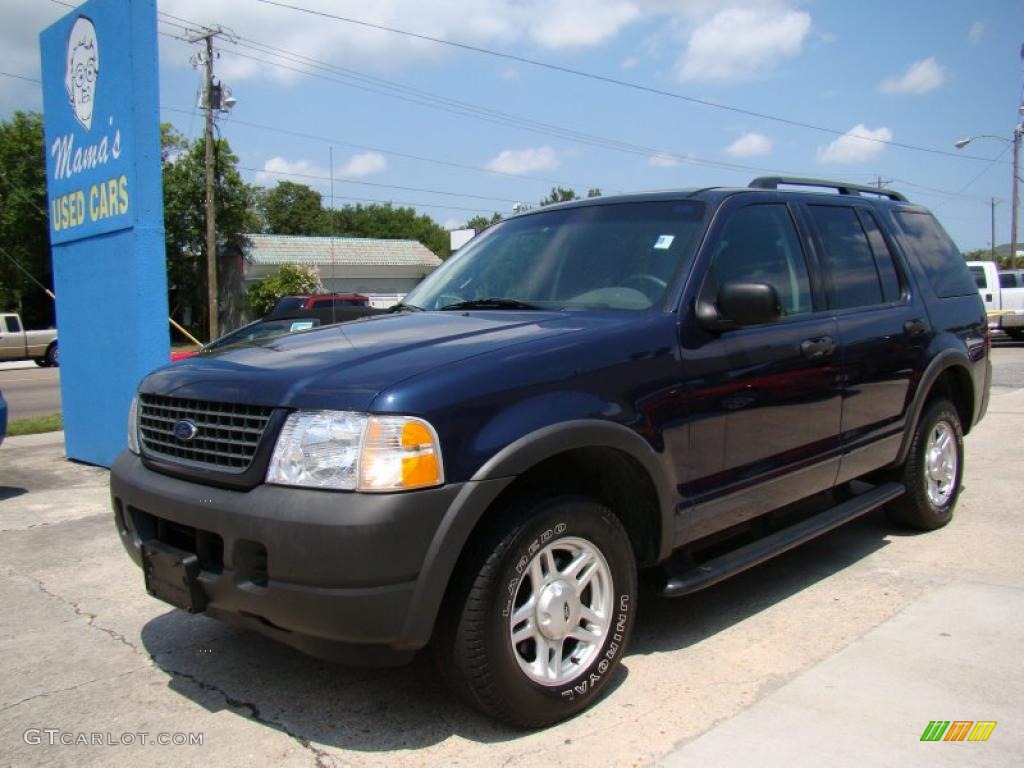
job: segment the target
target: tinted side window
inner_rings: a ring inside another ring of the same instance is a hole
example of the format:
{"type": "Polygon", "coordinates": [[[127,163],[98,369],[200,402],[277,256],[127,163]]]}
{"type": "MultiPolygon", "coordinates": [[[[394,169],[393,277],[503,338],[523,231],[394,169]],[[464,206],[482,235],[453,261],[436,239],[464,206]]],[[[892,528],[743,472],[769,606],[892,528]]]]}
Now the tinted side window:
{"type": "Polygon", "coordinates": [[[711,268],[714,289],[728,281],[761,282],[773,285],[778,292],[784,315],[794,315],[813,311],[809,277],[800,243],[787,207],[782,204],[759,204],[743,208],[734,213],[723,229],[711,268]]]}
{"type": "Polygon", "coordinates": [[[808,209],[817,226],[824,247],[823,262],[831,277],[831,287],[829,293],[829,306],[835,309],[842,309],[883,304],[883,294],[881,282],[867,238],[854,209],[850,207],[809,205],[808,209]]]}
{"type": "Polygon", "coordinates": [[[19,333],[22,329],[19,320],[16,316],[9,316],[6,321],[9,332],[14,333],[19,333]]]}
{"type": "Polygon", "coordinates": [[[978,289],[982,289],[986,288],[986,279],[984,269],[979,266],[972,266],[969,268],[978,289]]]}
{"type": "Polygon", "coordinates": [[[955,245],[931,214],[911,211],[896,211],[894,216],[904,236],[907,247],[917,259],[937,296],[944,298],[973,294],[977,290],[977,286],[955,245]]]}
{"type": "Polygon", "coordinates": [[[861,209],[859,215],[869,241],[875,260],[882,286],[884,301],[893,302],[898,300],[902,294],[900,278],[896,268],[894,259],[873,215],[868,211],[861,209]]]}
{"type": "Polygon", "coordinates": [[[1008,273],[1000,273],[999,278],[1000,286],[1003,288],[1009,288],[1018,287],[1020,284],[1018,280],[1018,274],[1010,272],[1008,273]]]}

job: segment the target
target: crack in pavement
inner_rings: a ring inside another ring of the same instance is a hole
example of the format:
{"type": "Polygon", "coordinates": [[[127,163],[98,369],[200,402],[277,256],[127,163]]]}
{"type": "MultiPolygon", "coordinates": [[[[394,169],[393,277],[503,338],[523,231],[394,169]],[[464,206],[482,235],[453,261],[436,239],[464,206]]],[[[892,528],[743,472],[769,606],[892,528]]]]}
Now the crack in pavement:
{"type": "Polygon", "coordinates": [[[107,676],[103,676],[67,687],[41,692],[25,698],[13,703],[0,707],[0,714],[21,705],[39,698],[44,698],[56,694],[73,691],[98,682],[106,682],[130,675],[142,670],[152,668],[152,664],[140,666],[118,674],[107,676]]]}
{"type": "MultiPolygon", "coordinates": [[[[101,632],[129,647],[137,654],[146,657],[149,661],[148,668],[157,667],[172,677],[189,681],[202,690],[215,693],[222,698],[232,708],[249,713],[245,716],[249,719],[282,732],[312,754],[317,768],[334,768],[339,764],[326,750],[315,745],[307,738],[296,733],[283,723],[263,716],[257,704],[235,698],[215,684],[203,680],[189,673],[163,665],[157,660],[157,656],[142,650],[121,633],[96,623],[98,615],[82,609],[76,601],[69,600],[51,591],[38,579],[27,575],[41,593],[71,608],[76,615],[87,619],[88,626],[101,632]]],[[[66,689],[38,694],[3,708],[1,712],[36,698],[66,691],[89,684],[82,683],[66,689]]],[[[138,668],[109,679],[123,676],[143,668],[138,668]]],[[[173,656],[174,651],[184,649],[175,649],[166,653],[173,656]]],[[[15,573],[8,569],[8,575],[15,573]]]]}
{"type": "Polygon", "coordinates": [[[191,682],[202,690],[216,693],[230,706],[236,709],[247,710],[249,719],[271,727],[284,733],[313,754],[315,758],[315,765],[319,768],[334,768],[337,764],[334,758],[323,749],[316,746],[308,739],[295,733],[283,723],[263,715],[258,705],[254,703],[233,697],[217,685],[203,680],[189,673],[161,665],[162,669],[177,678],[187,680],[191,682]]]}

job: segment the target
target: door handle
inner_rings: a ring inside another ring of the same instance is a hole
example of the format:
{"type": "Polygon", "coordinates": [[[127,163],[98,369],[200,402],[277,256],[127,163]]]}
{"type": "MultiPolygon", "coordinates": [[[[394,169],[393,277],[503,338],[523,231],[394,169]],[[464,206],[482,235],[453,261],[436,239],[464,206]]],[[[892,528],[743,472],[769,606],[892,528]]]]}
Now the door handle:
{"type": "Polygon", "coordinates": [[[928,327],[926,323],[919,318],[918,318],[907,321],[904,325],[904,329],[906,334],[913,337],[923,335],[927,333],[928,327]]]}
{"type": "Polygon", "coordinates": [[[818,338],[804,340],[800,345],[800,350],[803,357],[809,360],[815,360],[822,359],[831,355],[834,353],[836,346],[832,338],[828,336],[818,338]]]}
{"type": "Polygon", "coordinates": [[[986,293],[984,297],[984,302],[989,303],[991,303],[993,299],[992,298],[992,294],[990,293],[986,293]]]}

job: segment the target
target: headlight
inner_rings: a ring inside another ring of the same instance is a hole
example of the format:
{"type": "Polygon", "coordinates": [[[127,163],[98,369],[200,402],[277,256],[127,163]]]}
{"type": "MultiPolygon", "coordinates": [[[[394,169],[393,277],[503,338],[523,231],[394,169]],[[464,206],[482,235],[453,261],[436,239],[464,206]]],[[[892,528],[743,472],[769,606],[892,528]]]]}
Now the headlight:
{"type": "Polygon", "coordinates": [[[440,485],[444,480],[438,439],[432,427],[424,420],[405,416],[373,416],[358,413],[334,411],[298,411],[288,417],[277,440],[267,475],[267,483],[341,490],[354,490],[374,492],[404,490],[440,485]]]}
{"type": "Polygon", "coordinates": [[[127,444],[128,450],[135,454],[140,454],[140,448],[138,432],[138,397],[134,396],[131,402],[129,410],[127,428],[127,444]]]}

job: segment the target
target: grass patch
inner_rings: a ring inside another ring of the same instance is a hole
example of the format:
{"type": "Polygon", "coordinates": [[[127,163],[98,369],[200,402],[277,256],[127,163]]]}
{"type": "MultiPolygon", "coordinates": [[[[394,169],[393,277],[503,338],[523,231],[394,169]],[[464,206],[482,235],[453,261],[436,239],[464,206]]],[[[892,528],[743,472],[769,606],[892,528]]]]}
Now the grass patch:
{"type": "Polygon", "coordinates": [[[59,431],[63,429],[62,415],[58,413],[46,416],[16,419],[9,422],[7,433],[9,437],[59,431]]]}

